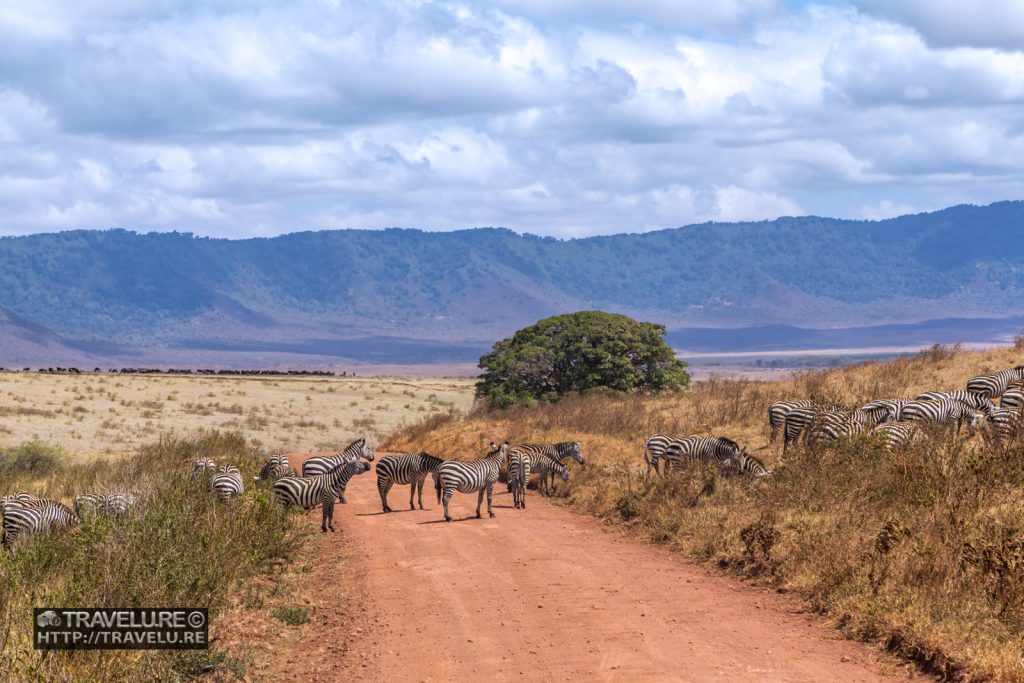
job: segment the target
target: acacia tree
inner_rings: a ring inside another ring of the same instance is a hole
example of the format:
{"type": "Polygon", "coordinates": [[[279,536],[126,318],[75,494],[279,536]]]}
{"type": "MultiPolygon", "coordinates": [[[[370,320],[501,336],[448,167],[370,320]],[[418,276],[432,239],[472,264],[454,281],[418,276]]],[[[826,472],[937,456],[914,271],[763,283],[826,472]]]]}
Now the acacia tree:
{"type": "Polygon", "coordinates": [[[657,392],[682,388],[690,382],[685,363],[676,359],[673,350],[664,342],[665,326],[637,321],[626,316],[598,311],[582,311],[544,319],[515,333],[513,337],[497,342],[490,352],[481,357],[479,367],[484,370],[476,385],[476,393],[494,407],[506,407],[515,403],[531,404],[536,401],[551,401],[570,393],[601,389],[626,393],[639,390],[657,392]]]}

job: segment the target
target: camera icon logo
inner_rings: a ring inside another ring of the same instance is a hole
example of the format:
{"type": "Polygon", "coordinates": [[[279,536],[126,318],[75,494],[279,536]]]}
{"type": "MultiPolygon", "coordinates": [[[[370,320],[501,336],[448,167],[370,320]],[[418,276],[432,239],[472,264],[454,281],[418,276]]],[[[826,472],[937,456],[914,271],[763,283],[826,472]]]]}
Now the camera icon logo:
{"type": "Polygon", "coordinates": [[[47,610],[38,615],[37,620],[38,627],[60,626],[61,620],[59,616],[52,610],[47,610]]]}

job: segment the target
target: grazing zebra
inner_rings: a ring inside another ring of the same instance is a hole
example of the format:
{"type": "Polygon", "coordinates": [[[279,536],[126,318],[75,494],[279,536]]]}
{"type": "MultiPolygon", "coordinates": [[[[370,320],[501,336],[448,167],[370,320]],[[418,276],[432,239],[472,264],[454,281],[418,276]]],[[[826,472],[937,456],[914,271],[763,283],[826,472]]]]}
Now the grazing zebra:
{"type": "Polygon", "coordinates": [[[967,391],[991,398],[998,398],[1004,393],[1012,382],[1024,379],[1024,366],[1011,367],[996,372],[979,375],[968,380],[966,387],[967,391]]]}
{"type": "Polygon", "coordinates": [[[526,488],[533,464],[529,453],[514,447],[508,452],[507,461],[508,483],[509,489],[512,494],[515,509],[525,509],[526,488]]]}
{"type": "Polygon", "coordinates": [[[866,427],[877,424],[876,416],[885,417],[888,413],[879,411],[873,411],[869,414],[859,410],[851,414],[835,413],[821,413],[808,430],[806,439],[809,443],[824,440],[837,440],[855,435],[863,432],[866,427]]]}
{"type": "Polygon", "coordinates": [[[1007,391],[1003,394],[1000,400],[1000,408],[1014,410],[1020,413],[1024,407],[1024,390],[1015,388],[1007,391]]]}
{"type": "Polygon", "coordinates": [[[643,453],[644,460],[647,465],[647,469],[645,475],[649,476],[652,469],[656,472],[659,472],[659,462],[668,446],[677,439],[674,437],[662,434],[657,434],[650,437],[645,441],[643,453]]]}
{"type": "Polygon", "coordinates": [[[814,401],[807,399],[792,401],[779,401],[771,404],[768,409],[768,418],[771,430],[769,443],[774,443],[780,428],[784,429],[786,416],[793,410],[799,408],[809,408],[814,406],[814,401]]]}
{"type": "Polygon", "coordinates": [[[723,466],[727,469],[734,469],[742,473],[751,475],[757,477],[766,477],[769,473],[761,460],[749,454],[744,450],[725,461],[723,466]]]}
{"type": "Polygon", "coordinates": [[[414,498],[418,488],[420,510],[423,510],[423,491],[424,483],[428,473],[434,472],[445,461],[426,452],[421,452],[412,454],[383,456],[376,465],[377,485],[380,496],[383,511],[387,513],[393,511],[388,504],[387,495],[394,484],[411,484],[410,491],[410,510],[415,510],[414,498]]]}
{"type": "Polygon", "coordinates": [[[137,500],[133,493],[122,491],[111,492],[105,495],[101,510],[104,514],[110,516],[114,516],[126,513],[136,505],[137,500]]]}
{"type": "Polygon", "coordinates": [[[838,406],[831,406],[813,405],[809,407],[792,409],[785,417],[784,424],[784,441],[783,454],[787,451],[790,445],[797,444],[801,436],[805,436],[809,428],[819,419],[822,414],[832,413],[837,414],[845,414],[845,409],[838,406]]]}
{"type": "Polygon", "coordinates": [[[941,392],[930,391],[922,393],[915,398],[915,401],[927,401],[949,399],[962,403],[970,407],[980,410],[988,415],[995,407],[991,400],[986,396],[979,394],[961,390],[941,392]]]}
{"type": "Polygon", "coordinates": [[[36,495],[29,492],[22,491],[18,491],[0,498],[0,511],[8,504],[17,505],[36,504],[48,502],[36,495]]]}
{"type": "Polygon", "coordinates": [[[955,424],[958,434],[964,422],[968,424],[970,430],[975,430],[979,425],[978,413],[971,407],[957,400],[946,398],[947,399],[924,400],[916,400],[907,404],[902,411],[902,418],[909,421],[946,424],[955,424]]]}
{"type": "Polygon", "coordinates": [[[879,434],[885,448],[891,451],[901,450],[905,449],[917,441],[922,434],[919,424],[915,422],[901,421],[894,421],[878,425],[872,430],[872,434],[879,434]]]}
{"type": "Polygon", "coordinates": [[[499,471],[507,455],[509,446],[506,441],[500,448],[494,443],[490,443],[490,452],[483,458],[474,462],[445,461],[433,474],[438,503],[443,503],[445,520],[450,523],[452,519],[449,513],[449,503],[456,490],[463,493],[479,492],[476,517],[481,518],[480,510],[485,492],[487,496],[487,505],[489,517],[493,518],[492,503],[493,485],[497,480],[499,471]]]}
{"type": "Polygon", "coordinates": [[[737,467],[741,460],[741,455],[746,457],[746,451],[735,442],[724,437],[690,436],[676,441],[668,447],[665,454],[666,470],[671,466],[677,468],[681,466],[683,460],[696,461],[703,463],[713,463],[721,467],[737,467]]]}
{"type": "Polygon", "coordinates": [[[267,480],[274,481],[282,476],[286,476],[286,472],[290,470],[294,472],[294,469],[290,467],[289,460],[287,455],[282,454],[272,456],[268,459],[261,469],[257,477],[258,480],[267,480]]]}
{"type": "Polygon", "coordinates": [[[114,516],[124,513],[135,506],[136,500],[135,496],[129,492],[118,491],[106,494],[88,493],[76,495],[73,504],[75,514],[80,519],[99,514],[114,516]]]}
{"type": "Polygon", "coordinates": [[[876,424],[899,420],[900,415],[903,408],[910,400],[900,398],[898,399],[881,399],[870,401],[862,406],[861,410],[874,418],[876,424]]]}
{"type": "Polygon", "coordinates": [[[335,497],[339,499],[342,504],[346,503],[344,495],[348,482],[352,477],[370,470],[370,465],[366,462],[357,461],[340,463],[327,473],[310,477],[283,477],[274,482],[272,486],[277,500],[286,506],[292,505],[306,509],[312,509],[319,505],[323,507],[322,516],[322,532],[326,533],[329,528],[333,533],[333,509],[335,497]]]}
{"type": "MultiPolygon", "coordinates": [[[[585,464],[581,449],[581,444],[577,442],[562,442],[558,443],[542,445],[538,444],[521,444],[511,450],[517,450],[529,457],[531,464],[538,461],[542,457],[546,456],[560,463],[569,457],[581,465],[585,464]]],[[[549,470],[552,488],[553,488],[555,472],[549,470]]]]}
{"type": "Polygon", "coordinates": [[[102,511],[105,496],[101,494],[91,493],[85,493],[76,495],[73,502],[73,508],[77,517],[84,519],[98,514],[102,511]]]}
{"type": "Polygon", "coordinates": [[[539,492],[543,495],[551,495],[547,488],[547,480],[549,472],[552,472],[564,481],[569,481],[569,472],[567,466],[546,456],[544,456],[531,464],[531,470],[539,475],[539,492]]]}
{"type": "Polygon", "coordinates": [[[42,505],[38,506],[18,505],[5,505],[2,525],[4,534],[3,543],[4,547],[10,549],[19,536],[45,532],[52,529],[66,527],[78,522],[76,515],[65,505],[51,501],[43,501],[42,505]]]}
{"type": "Polygon", "coordinates": [[[200,476],[208,471],[212,472],[216,472],[217,468],[215,461],[209,458],[196,459],[193,463],[192,476],[194,478],[200,476]]]}
{"type": "Polygon", "coordinates": [[[997,440],[1006,439],[1018,434],[1024,421],[1024,416],[1017,410],[1009,408],[1000,408],[993,411],[990,415],[986,416],[986,425],[988,433],[997,440]]]}
{"type": "Polygon", "coordinates": [[[233,497],[239,496],[244,492],[244,488],[240,472],[238,468],[232,465],[224,465],[217,474],[212,477],[210,483],[211,492],[215,492],[219,500],[225,501],[233,497]]]}
{"type": "Polygon", "coordinates": [[[365,438],[360,438],[350,444],[342,451],[332,456],[315,456],[308,459],[302,464],[302,477],[308,477],[322,475],[333,469],[338,465],[343,463],[354,462],[360,458],[371,461],[375,458],[373,452],[366,443],[365,438]]]}

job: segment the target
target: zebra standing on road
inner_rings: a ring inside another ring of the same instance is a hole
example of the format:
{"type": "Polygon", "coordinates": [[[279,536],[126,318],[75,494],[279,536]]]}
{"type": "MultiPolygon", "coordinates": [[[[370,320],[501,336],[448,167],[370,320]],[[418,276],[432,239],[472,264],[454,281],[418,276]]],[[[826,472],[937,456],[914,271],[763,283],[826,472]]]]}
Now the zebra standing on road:
{"type": "MultiPolygon", "coordinates": [[[[560,442],[552,444],[521,444],[513,448],[512,451],[518,451],[526,455],[529,459],[531,464],[539,461],[540,457],[547,457],[561,463],[568,458],[573,459],[582,466],[585,465],[580,442],[560,442]]],[[[551,486],[553,489],[555,472],[549,469],[548,473],[551,478],[551,486]]],[[[547,482],[543,486],[547,491],[547,482]]]]}
{"type": "Polygon", "coordinates": [[[514,447],[509,452],[507,458],[508,486],[512,495],[515,509],[525,509],[526,488],[533,464],[529,453],[514,447]]]}
{"type": "Polygon", "coordinates": [[[294,469],[290,467],[288,456],[283,454],[271,456],[262,467],[256,479],[273,481],[283,476],[287,476],[286,473],[290,471],[294,473],[294,469]]]}
{"type": "Polygon", "coordinates": [[[996,372],[983,374],[972,378],[967,382],[966,390],[992,399],[1000,397],[1007,389],[1012,382],[1019,380],[1024,380],[1024,366],[1011,367],[996,372]]]}
{"type": "Polygon", "coordinates": [[[977,410],[983,411],[986,415],[996,408],[989,397],[980,394],[962,390],[941,392],[937,391],[929,391],[918,395],[914,401],[951,400],[957,401],[977,410]]]}
{"type": "Polygon", "coordinates": [[[233,497],[239,496],[244,492],[244,488],[240,472],[238,468],[232,465],[224,465],[217,474],[212,477],[210,483],[210,490],[216,494],[219,500],[225,501],[233,497]]]}
{"type": "Polygon", "coordinates": [[[531,470],[539,475],[539,492],[543,495],[551,495],[547,488],[547,479],[550,472],[558,476],[564,481],[569,481],[569,472],[567,466],[547,456],[543,456],[536,462],[531,464],[531,470]]]}
{"type": "Polygon", "coordinates": [[[814,406],[814,401],[807,399],[792,401],[779,401],[771,404],[768,409],[768,419],[771,429],[769,443],[775,443],[779,429],[784,429],[786,417],[792,410],[799,408],[809,408],[814,406]]]}
{"type": "Polygon", "coordinates": [[[970,430],[974,431],[979,425],[978,413],[971,407],[957,400],[947,398],[932,400],[916,400],[909,403],[903,408],[902,419],[917,422],[948,424],[955,424],[958,434],[964,423],[968,424],[970,430]]]}
{"type": "Polygon", "coordinates": [[[292,505],[306,509],[312,509],[319,505],[323,507],[322,516],[322,532],[326,533],[329,528],[333,533],[333,509],[335,497],[345,504],[345,490],[350,479],[369,470],[371,466],[366,462],[357,461],[340,463],[327,473],[310,477],[283,477],[274,482],[272,486],[276,499],[286,506],[292,505]]]}
{"type": "Polygon", "coordinates": [[[490,443],[490,453],[480,460],[472,462],[445,461],[433,474],[438,504],[443,503],[445,520],[450,523],[452,519],[449,513],[449,503],[456,490],[463,493],[479,492],[476,517],[481,518],[480,509],[486,492],[489,517],[493,518],[492,504],[493,486],[498,478],[499,471],[507,455],[509,446],[506,441],[500,448],[494,443],[490,443]]]}
{"type": "Polygon", "coordinates": [[[354,462],[360,458],[370,461],[374,460],[374,454],[367,444],[365,438],[360,438],[350,444],[342,451],[332,456],[315,456],[308,459],[302,464],[302,477],[308,477],[322,475],[333,469],[338,465],[344,463],[354,462]]]}
{"type": "Polygon", "coordinates": [[[417,490],[419,495],[419,508],[423,511],[423,491],[424,483],[428,473],[434,472],[445,461],[426,452],[420,452],[411,454],[383,456],[376,465],[377,485],[380,496],[383,511],[387,513],[393,511],[388,504],[387,499],[388,493],[394,484],[411,484],[410,491],[410,510],[415,510],[414,500],[417,490]]]}
{"type": "Polygon", "coordinates": [[[10,549],[19,536],[46,532],[53,529],[66,527],[75,524],[79,521],[76,515],[66,506],[60,503],[51,501],[43,501],[37,505],[34,500],[32,505],[26,504],[5,505],[2,525],[4,534],[3,543],[4,547],[10,549]]]}

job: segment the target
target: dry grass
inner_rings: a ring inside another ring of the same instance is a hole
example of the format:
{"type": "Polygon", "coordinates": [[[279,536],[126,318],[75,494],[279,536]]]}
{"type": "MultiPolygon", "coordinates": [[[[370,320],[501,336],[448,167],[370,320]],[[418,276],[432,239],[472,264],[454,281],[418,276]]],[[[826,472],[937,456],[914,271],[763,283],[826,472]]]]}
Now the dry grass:
{"type": "Polygon", "coordinates": [[[408,420],[421,416],[468,409],[472,402],[472,380],[464,378],[220,377],[97,374],[67,375],[1,372],[0,377],[0,444],[16,445],[26,441],[40,441],[59,446],[72,457],[88,459],[100,455],[125,455],[163,435],[214,429],[233,431],[269,450],[332,450],[362,435],[376,441],[408,420]]]}
{"type": "Polygon", "coordinates": [[[961,388],[973,374],[1021,363],[1019,348],[970,353],[947,347],[936,347],[914,357],[799,375],[781,382],[715,380],[698,384],[684,394],[662,398],[587,396],[536,409],[501,412],[477,411],[464,418],[436,418],[395,433],[383,446],[398,450],[425,449],[448,457],[480,454],[488,441],[502,439],[518,442],[581,441],[588,462],[559,493],[567,505],[628,527],[635,534],[785,590],[799,592],[816,609],[829,614],[848,635],[881,644],[953,679],[1024,681],[1024,442],[991,447],[977,437],[963,441],[938,432],[913,452],[894,457],[866,438],[816,450],[802,449],[780,463],[781,444],[769,445],[766,408],[775,399],[806,397],[854,405],[872,398],[912,396],[923,390],[961,388]],[[659,432],[674,434],[712,433],[737,440],[776,469],[768,479],[724,478],[713,470],[692,469],[645,483],[641,453],[644,437],[659,432]]]}

